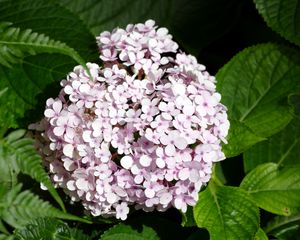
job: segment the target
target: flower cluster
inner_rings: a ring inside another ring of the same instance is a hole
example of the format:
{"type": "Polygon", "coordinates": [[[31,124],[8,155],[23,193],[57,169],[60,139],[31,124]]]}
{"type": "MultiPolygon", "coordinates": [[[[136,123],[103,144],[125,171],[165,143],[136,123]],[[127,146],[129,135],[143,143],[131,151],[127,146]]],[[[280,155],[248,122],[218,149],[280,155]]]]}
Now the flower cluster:
{"type": "Polygon", "coordinates": [[[126,30],[117,28],[111,32],[103,32],[97,39],[99,46],[103,68],[94,63],[87,63],[88,71],[81,66],[76,66],[66,79],[61,81],[62,89],[57,99],[47,99],[45,117],[40,123],[31,125],[31,129],[35,130],[38,148],[50,173],[52,181],[69,195],[73,201],[82,201],[85,208],[95,216],[104,215],[108,216],[112,215],[119,219],[125,220],[131,206],[148,211],[156,210],[163,211],[172,206],[185,212],[188,204],[193,206],[198,199],[198,191],[209,181],[213,162],[224,159],[220,144],[225,141],[229,127],[225,106],[220,103],[221,95],[216,92],[215,78],[209,75],[204,66],[197,63],[195,57],[181,52],[166,28],[156,28],[154,21],[149,20],[144,24],[128,25],[126,30]]]}

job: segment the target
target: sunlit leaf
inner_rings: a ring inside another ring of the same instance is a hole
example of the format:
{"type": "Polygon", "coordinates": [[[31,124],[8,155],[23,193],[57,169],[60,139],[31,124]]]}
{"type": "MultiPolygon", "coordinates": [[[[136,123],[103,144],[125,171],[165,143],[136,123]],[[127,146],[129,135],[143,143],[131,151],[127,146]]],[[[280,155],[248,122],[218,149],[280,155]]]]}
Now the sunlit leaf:
{"type": "Polygon", "coordinates": [[[209,186],[204,191],[199,194],[199,200],[194,209],[194,217],[198,227],[205,228],[209,231],[211,240],[217,239],[218,240],[241,239],[253,239],[258,230],[259,222],[259,213],[257,207],[249,197],[247,193],[239,188],[223,186],[217,186],[214,182],[210,182],[209,186]]]}
{"type": "Polygon", "coordinates": [[[261,208],[272,213],[287,216],[298,213],[300,209],[300,165],[291,166],[287,166],[283,168],[279,168],[279,165],[274,163],[267,163],[258,166],[249,173],[243,180],[240,187],[246,190],[251,196],[257,205],[261,208]]]}
{"type": "Polygon", "coordinates": [[[256,234],[254,239],[257,240],[268,240],[268,238],[265,232],[260,228],[259,228],[258,232],[256,234]]]}
{"type": "Polygon", "coordinates": [[[300,71],[300,55],[298,51],[285,47],[273,44],[262,44],[244,50],[238,54],[227,64],[220,70],[216,76],[217,80],[217,88],[222,96],[222,101],[228,108],[228,113],[231,120],[239,122],[243,124],[247,127],[242,133],[236,134],[236,126],[241,127],[235,123],[231,128],[229,135],[230,137],[228,146],[224,146],[226,156],[234,156],[239,154],[249,147],[263,138],[270,136],[283,129],[289,122],[292,118],[292,109],[288,102],[288,95],[295,92],[300,81],[299,77],[300,71]],[[250,139],[250,141],[239,139],[241,135],[245,139],[250,139]],[[260,137],[255,140],[254,135],[260,137]]]}

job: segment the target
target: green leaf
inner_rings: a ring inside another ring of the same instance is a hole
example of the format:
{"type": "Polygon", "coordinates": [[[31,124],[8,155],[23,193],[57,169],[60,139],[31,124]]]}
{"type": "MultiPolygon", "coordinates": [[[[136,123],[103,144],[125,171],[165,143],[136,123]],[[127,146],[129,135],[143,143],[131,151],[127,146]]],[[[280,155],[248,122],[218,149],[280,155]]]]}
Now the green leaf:
{"type": "Polygon", "coordinates": [[[279,239],[286,240],[291,240],[295,239],[299,236],[300,230],[300,213],[296,214],[298,215],[288,216],[290,217],[279,216],[275,217],[272,221],[270,221],[265,229],[265,231],[269,234],[274,236],[279,239]]]}
{"type": "Polygon", "coordinates": [[[299,212],[300,208],[300,165],[288,166],[280,169],[278,164],[272,163],[266,163],[259,166],[250,172],[243,180],[240,187],[246,190],[251,196],[257,205],[261,208],[272,213],[287,216],[294,214],[299,212]]]}
{"type": "Polygon", "coordinates": [[[300,165],[300,161],[299,157],[300,153],[300,124],[299,119],[295,119],[285,128],[282,131],[271,137],[266,141],[261,142],[255,145],[244,153],[244,168],[246,173],[253,169],[260,164],[271,162],[278,163],[279,166],[290,165],[300,165]]]}
{"type": "Polygon", "coordinates": [[[265,140],[266,139],[257,135],[248,127],[243,123],[236,120],[231,120],[230,123],[230,130],[228,134],[227,139],[229,143],[224,145],[223,145],[222,149],[227,157],[231,157],[237,155],[238,153],[243,152],[249,148],[249,146],[250,146],[258,142],[265,140]]]}
{"type": "Polygon", "coordinates": [[[216,240],[237,239],[253,239],[259,227],[259,213],[258,209],[246,192],[241,189],[234,187],[218,186],[213,182],[211,181],[206,189],[199,194],[199,200],[194,208],[194,217],[198,227],[205,228],[209,231],[211,240],[218,239],[216,240]]]}
{"type": "Polygon", "coordinates": [[[300,65],[300,55],[298,51],[286,47],[273,44],[262,44],[244,50],[236,56],[220,70],[216,76],[217,80],[217,88],[222,96],[222,101],[228,108],[229,119],[243,124],[249,128],[242,131],[241,136],[245,139],[249,138],[249,142],[242,142],[239,135],[235,135],[235,132],[240,132],[241,125],[234,123],[230,130],[229,135],[231,136],[229,143],[225,148],[227,151],[227,156],[234,156],[239,154],[261,139],[272,135],[284,128],[292,118],[292,109],[288,103],[287,96],[297,90],[295,89],[299,83],[300,65]],[[255,134],[258,138],[254,138],[255,134]],[[237,131],[236,126],[239,128],[237,131]]]}
{"type": "Polygon", "coordinates": [[[14,240],[14,236],[11,235],[7,236],[9,235],[0,234],[0,240],[14,240]]]}
{"type": "Polygon", "coordinates": [[[12,226],[16,228],[20,228],[25,225],[31,220],[42,217],[54,217],[58,218],[78,221],[87,222],[87,221],[81,218],[61,211],[55,208],[47,202],[40,199],[40,198],[29,191],[28,190],[21,192],[21,185],[18,185],[12,189],[4,196],[0,200],[0,210],[2,219],[6,222],[12,226]]]}
{"type": "Polygon", "coordinates": [[[88,240],[92,238],[84,234],[79,230],[69,228],[67,224],[59,220],[48,218],[40,218],[32,221],[23,228],[16,230],[15,235],[15,240],[38,240],[42,239],[53,240],[61,239],[66,240],[88,240]]]}
{"type": "MultiPolygon", "coordinates": [[[[4,174],[9,175],[17,175],[19,171],[30,176],[39,182],[44,184],[48,189],[48,190],[53,197],[59,204],[63,210],[65,209],[62,201],[58,194],[54,188],[49,178],[42,165],[42,160],[40,155],[36,151],[33,144],[33,140],[28,138],[21,138],[24,134],[24,130],[18,130],[9,134],[4,140],[0,141],[0,165],[6,166],[5,171],[1,170],[4,174]]],[[[15,178],[15,176],[11,176],[11,178],[15,178]]],[[[12,182],[16,180],[11,180],[12,182]]],[[[1,176],[0,179],[1,182],[1,176]]]]}
{"type": "Polygon", "coordinates": [[[72,58],[80,64],[84,66],[85,62],[77,52],[72,48],[68,46],[64,43],[51,39],[43,34],[39,34],[31,31],[31,29],[21,30],[18,28],[11,27],[13,23],[4,22],[0,22],[0,64],[5,65],[3,66],[11,67],[11,64],[21,61],[26,53],[32,55],[45,52],[50,53],[57,53],[66,55],[72,58]]]}
{"type": "MultiPolygon", "coordinates": [[[[4,188],[1,190],[6,189],[10,189],[15,185],[17,184],[17,176],[18,170],[17,172],[16,167],[9,163],[14,161],[13,160],[10,155],[7,149],[6,149],[0,141],[0,186],[2,186],[4,188]]],[[[0,196],[1,198],[1,193],[0,196]]]]}
{"type": "Polygon", "coordinates": [[[141,229],[134,229],[132,226],[121,223],[119,224],[114,226],[108,230],[102,235],[100,239],[103,240],[122,240],[126,239],[135,240],[159,240],[160,238],[158,237],[156,232],[151,228],[147,226],[143,225],[141,229]]]}
{"type": "MultiPolygon", "coordinates": [[[[27,127],[30,122],[37,121],[44,109],[45,101],[48,97],[54,97],[58,95],[59,89],[59,82],[77,63],[71,58],[61,54],[39,54],[36,56],[28,56],[19,63],[14,65],[12,70],[0,66],[0,133],[9,128],[27,127]],[[29,111],[36,108],[35,112],[29,111]]],[[[76,50],[85,61],[97,61],[99,58],[95,38],[89,31],[80,18],[63,7],[51,1],[11,0],[0,0],[0,21],[12,22],[14,28],[29,29],[39,34],[44,34],[55,40],[66,44],[70,47],[76,50]]]]}
{"type": "Polygon", "coordinates": [[[207,1],[203,0],[129,0],[116,1],[104,0],[100,1],[96,0],[88,0],[84,1],[76,0],[59,0],[58,3],[64,6],[73,12],[79,15],[95,35],[99,35],[102,31],[109,30],[118,27],[124,27],[130,23],[140,23],[150,19],[154,19],[160,27],[167,27],[176,40],[181,42],[186,47],[198,54],[197,51],[226,33],[234,24],[238,16],[241,2],[237,0],[232,1],[216,0],[207,1]]]}
{"type": "Polygon", "coordinates": [[[300,26],[300,0],[254,0],[254,1],[259,12],[261,14],[268,25],[270,27],[275,31],[288,40],[299,45],[300,47],[300,34],[299,30],[300,26]]]}
{"type": "Polygon", "coordinates": [[[45,34],[51,38],[64,43],[74,49],[83,57],[85,61],[91,61],[98,58],[96,43],[94,36],[89,31],[85,24],[80,20],[79,16],[72,13],[52,0],[48,1],[44,0],[39,1],[23,0],[0,0],[0,21],[12,22],[14,27],[18,27],[22,29],[29,29],[40,34],[45,34]]]}
{"type": "Polygon", "coordinates": [[[9,133],[7,137],[6,135],[6,141],[9,143],[13,142],[21,138],[25,135],[26,131],[27,130],[21,129],[17,129],[19,130],[16,130],[12,132],[9,133]]]}
{"type": "Polygon", "coordinates": [[[258,232],[256,234],[254,239],[257,240],[268,240],[268,238],[265,232],[260,228],[259,228],[258,232]]]}
{"type": "Polygon", "coordinates": [[[22,63],[14,65],[13,69],[0,66],[0,89],[7,89],[0,98],[0,128],[20,127],[27,128],[28,124],[39,120],[42,116],[44,109],[46,99],[52,96],[58,95],[59,89],[59,84],[58,80],[62,79],[71,68],[71,66],[77,64],[68,57],[57,54],[43,54],[36,56],[26,57],[22,63]],[[32,109],[36,109],[33,113],[32,109]]]}

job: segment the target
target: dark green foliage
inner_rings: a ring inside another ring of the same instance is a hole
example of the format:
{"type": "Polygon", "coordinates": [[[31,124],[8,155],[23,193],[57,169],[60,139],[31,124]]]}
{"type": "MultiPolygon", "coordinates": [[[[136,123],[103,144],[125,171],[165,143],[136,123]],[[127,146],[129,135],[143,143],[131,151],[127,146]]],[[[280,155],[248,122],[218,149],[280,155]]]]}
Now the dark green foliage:
{"type": "Polygon", "coordinates": [[[40,218],[30,222],[22,228],[17,230],[15,234],[15,240],[37,240],[41,239],[54,240],[90,240],[91,238],[80,231],[69,227],[66,223],[58,220],[47,218],[40,218]]]}

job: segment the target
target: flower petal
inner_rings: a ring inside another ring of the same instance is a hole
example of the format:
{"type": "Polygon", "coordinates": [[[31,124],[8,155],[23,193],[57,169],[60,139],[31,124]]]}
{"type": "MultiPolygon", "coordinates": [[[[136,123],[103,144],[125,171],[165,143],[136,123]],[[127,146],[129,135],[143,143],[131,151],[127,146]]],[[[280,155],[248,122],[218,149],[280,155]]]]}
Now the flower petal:
{"type": "Polygon", "coordinates": [[[66,144],[63,148],[63,152],[65,156],[72,158],[73,157],[73,153],[74,149],[73,145],[69,144],[66,144]]]}
{"type": "Polygon", "coordinates": [[[174,156],[176,152],[175,146],[170,144],[165,147],[165,152],[167,156],[174,156]]]}
{"type": "Polygon", "coordinates": [[[126,169],[130,169],[133,163],[133,160],[131,156],[124,156],[120,161],[122,167],[126,169]]]}
{"type": "Polygon", "coordinates": [[[174,144],[177,148],[181,150],[185,149],[188,145],[186,140],[182,137],[179,137],[175,139],[174,144]]]}

